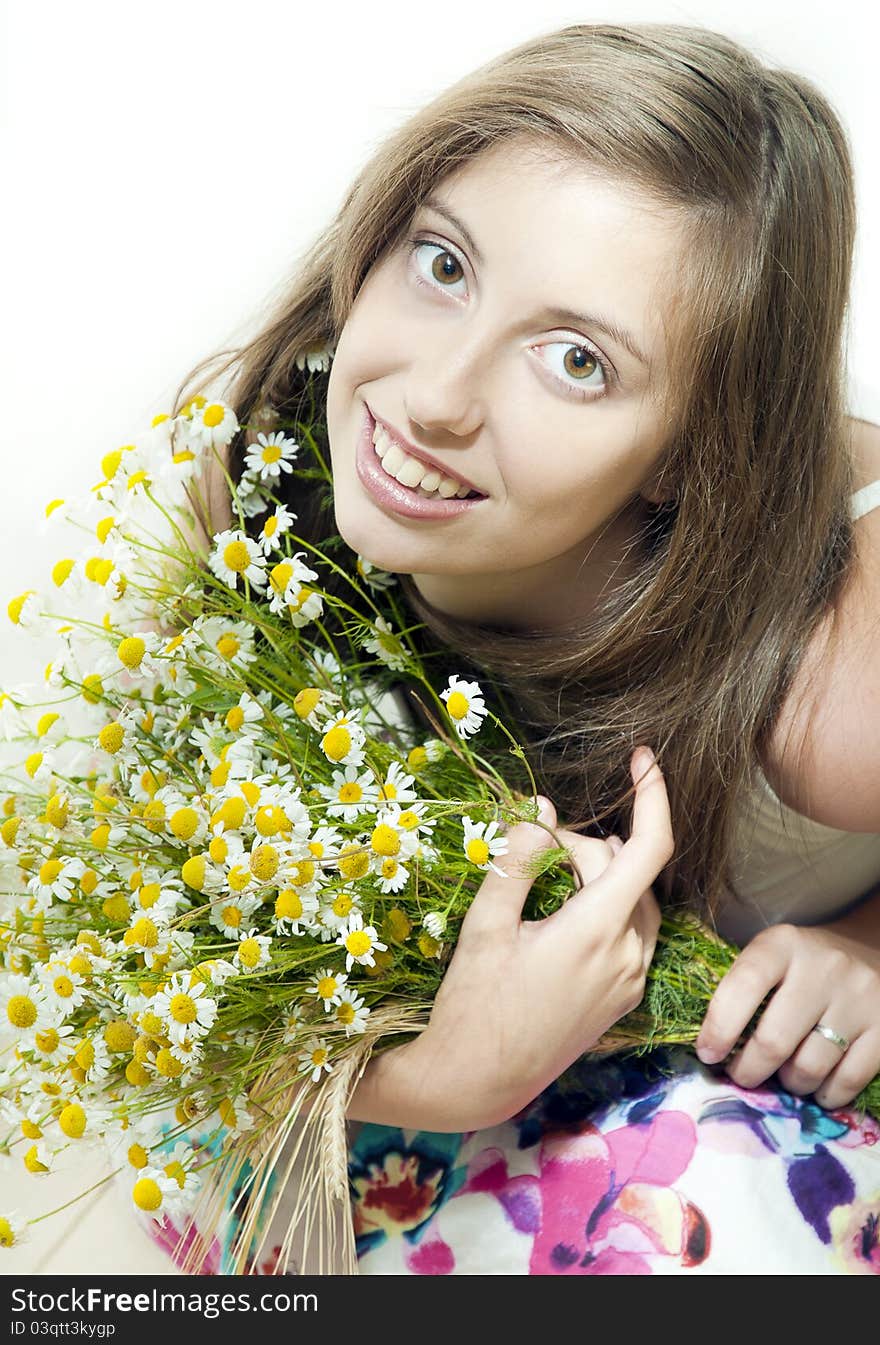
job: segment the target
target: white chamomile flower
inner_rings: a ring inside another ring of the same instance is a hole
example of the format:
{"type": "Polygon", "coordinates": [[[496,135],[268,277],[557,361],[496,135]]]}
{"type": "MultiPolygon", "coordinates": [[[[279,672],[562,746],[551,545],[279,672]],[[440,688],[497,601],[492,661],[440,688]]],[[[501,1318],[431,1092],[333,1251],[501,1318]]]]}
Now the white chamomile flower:
{"type": "Polygon", "coordinates": [[[20,1245],[28,1240],[27,1220],[16,1210],[9,1210],[5,1213],[0,1214],[0,1247],[7,1248],[20,1245]]]}
{"type": "Polygon", "coordinates": [[[311,928],[319,907],[318,899],[312,892],[299,888],[281,888],[275,900],[272,921],[276,933],[284,935],[300,935],[311,928]]]}
{"type": "Polygon", "coordinates": [[[332,1067],[329,1058],[329,1051],[325,1039],[319,1038],[309,1048],[300,1052],[298,1056],[301,1072],[310,1074],[312,1082],[316,1082],[320,1080],[323,1071],[330,1072],[332,1067]]]}
{"type": "Polygon", "coordinates": [[[202,1174],[196,1169],[196,1156],[194,1150],[184,1142],[178,1141],[170,1151],[154,1155],[158,1163],[161,1162],[164,1174],[176,1182],[180,1193],[175,1199],[189,1205],[201,1186],[202,1174]]]}
{"type": "Polygon", "coordinates": [[[174,1042],[180,1042],[187,1037],[200,1036],[206,1033],[214,1023],[218,1010],[217,1002],[207,993],[203,980],[195,981],[187,974],[175,973],[165,988],[153,995],[153,1011],[162,1019],[168,1037],[174,1042]]]}
{"type": "Polygon", "coordinates": [[[414,777],[406,772],[400,762],[392,761],[388,768],[385,779],[379,792],[379,801],[399,805],[417,802],[418,794],[414,787],[415,783],[414,777]]]}
{"type": "Polygon", "coordinates": [[[188,422],[183,422],[187,439],[206,449],[225,447],[229,444],[239,428],[239,423],[233,409],[220,401],[214,401],[194,408],[188,422]]]}
{"type": "Polygon", "coordinates": [[[223,721],[227,730],[234,733],[253,733],[258,731],[256,726],[264,720],[265,713],[262,705],[245,691],[241,695],[237,704],[233,706],[227,711],[223,721]]]}
{"type": "Polygon", "coordinates": [[[82,861],[74,857],[49,857],[43,861],[39,869],[28,881],[27,888],[37,899],[41,909],[47,909],[51,901],[70,901],[85,867],[82,861]]]}
{"type": "Polygon", "coordinates": [[[424,928],[431,937],[438,940],[442,938],[446,928],[447,918],[444,912],[433,911],[426,914],[422,920],[422,924],[424,928]]]}
{"type": "Polygon", "coordinates": [[[131,1192],[133,1202],[137,1209],[160,1222],[166,1213],[173,1213],[180,1205],[180,1188],[176,1179],[167,1175],[163,1169],[148,1164],[139,1170],[131,1192]]]}
{"type": "Polygon", "coordinates": [[[189,971],[190,985],[198,982],[209,983],[214,986],[221,987],[231,978],[238,974],[234,964],[226,959],[218,958],[211,958],[201,962],[189,971]]]}
{"type": "Polygon", "coordinates": [[[298,515],[292,512],[283,503],[276,506],[274,510],[265,520],[259,535],[258,540],[266,556],[279,547],[282,538],[289,530],[293,522],[297,519],[298,515]]]}
{"type": "Polygon", "coordinates": [[[331,786],[321,785],[316,786],[320,793],[328,802],[328,806],[325,810],[327,816],[340,818],[347,823],[355,823],[361,814],[371,812],[379,805],[379,791],[372,773],[368,768],[359,774],[357,765],[348,765],[344,771],[333,770],[331,786]]]}
{"type": "Polygon", "coordinates": [[[260,934],[254,929],[249,929],[242,936],[232,960],[242,973],[251,973],[271,963],[271,936],[260,934]]]}
{"type": "Polygon", "coordinates": [[[75,1048],[73,1058],[76,1064],[84,1073],[89,1083],[101,1083],[107,1076],[115,1064],[110,1055],[102,1033],[97,1033],[82,1038],[75,1048]]]}
{"type": "Polygon", "coordinates": [[[366,737],[363,727],[351,713],[343,713],[323,727],[320,747],[327,759],[333,764],[339,766],[362,766],[365,758],[363,749],[366,737]]]}
{"type": "Polygon", "coordinates": [[[33,1040],[35,1033],[56,1023],[60,1016],[48,1003],[42,985],[35,983],[27,976],[15,973],[4,976],[0,982],[0,1026],[6,1034],[11,1032],[19,1045],[29,1045],[33,1040]]]}
{"type": "Polygon", "coordinates": [[[365,926],[361,911],[353,911],[335,942],[346,950],[346,971],[350,971],[353,964],[375,966],[375,952],[386,950],[388,945],[378,940],[376,929],[372,926],[365,926]]]}
{"type": "Polygon", "coordinates": [[[463,850],[467,858],[478,868],[483,870],[490,868],[501,877],[509,876],[492,862],[491,856],[497,856],[507,853],[509,846],[508,838],[496,835],[500,824],[495,820],[485,823],[476,822],[465,814],[462,819],[464,828],[463,850]]]}
{"type": "Polygon", "coordinates": [[[222,669],[229,667],[245,668],[256,659],[254,644],[254,627],[248,623],[217,616],[208,617],[200,616],[193,623],[193,629],[200,638],[199,652],[209,666],[222,669]]]}
{"type": "Polygon", "coordinates": [[[258,473],[261,480],[280,480],[282,473],[290,474],[293,470],[292,462],[300,451],[296,441],[284,435],[283,431],[275,431],[269,434],[259,432],[255,443],[246,449],[245,460],[247,470],[252,473],[258,473]]]}
{"type": "Polygon", "coordinates": [[[57,1064],[69,1057],[72,1053],[70,1044],[67,1039],[73,1035],[74,1029],[70,1024],[57,1024],[53,1026],[48,1026],[36,1032],[33,1038],[32,1049],[36,1057],[47,1064],[57,1064]]]}
{"type": "MultiPolygon", "coordinates": [[[[228,939],[238,941],[249,926],[249,919],[262,904],[260,897],[241,891],[231,891],[211,903],[211,921],[220,932],[228,939]]],[[[234,868],[231,873],[237,873],[234,868]]]]}
{"type": "Polygon", "coordinates": [[[305,586],[318,577],[318,573],[303,562],[302,558],[307,553],[298,551],[294,556],[281,559],[274,564],[269,572],[269,610],[282,615],[286,610],[298,605],[300,596],[305,586]]]}
{"type": "Polygon", "coordinates": [[[341,994],[345,987],[348,979],[347,974],[339,972],[332,968],[326,967],[316,972],[307,988],[308,992],[315,995],[323,1004],[325,1011],[329,1012],[332,1006],[339,1003],[341,994]]]}
{"type": "Polygon", "coordinates": [[[390,572],[382,570],[361,555],[357,553],[356,568],[359,574],[371,588],[379,591],[388,589],[397,583],[396,575],[390,572]]]}
{"type": "Polygon", "coordinates": [[[7,613],[11,621],[24,629],[36,630],[40,625],[42,620],[42,606],[43,600],[35,590],[28,590],[11,599],[7,606],[7,613]]]}
{"type": "Polygon", "coordinates": [[[83,976],[70,968],[67,962],[57,957],[37,968],[37,974],[49,1006],[65,1017],[81,1004],[85,998],[86,993],[83,976]]]}
{"type": "Polygon", "coordinates": [[[452,673],[447,688],[439,694],[446,703],[447,711],[459,736],[464,739],[478,731],[487,712],[481,688],[476,681],[466,681],[452,673]]]}
{"type": "Polygon", "coordinates": [[[366,1031],[366,1024],[370,1011],[366,1005],[364,999],[351,990],[346,990],[339,997],[332,1020],[344,1028],[346,1037],[366,1031]]]}
{"type": "Polygon", "coordinates": [[[309,372],[325,372],[329,369],[335,350],[335,341],[331,340],[321,347],[299,352],[295,358],[296,367],[301,371],[308,367],[309,372]]]}
{"type": "Polygon", "coordinates": [[[400,640],[389,623],[380,616],[371,625],[372,634],[364,639],[363,646],[367,651],[374,653],[385,666],[397,671],[405,670],[409,661],[406,651],[400,640]]]}
{"type": "Polygon", "coordinates": [[[213,573],[232,589],[237,589],[239,579],[244,579],[259,590],[266,588],[265,558],[259,545],[239,529],[227,529],[213,537],[213,548],[209,557],[209,565],[213,573]]]}
{"type": "Polygon", "coordinates": [[[233,1133],[242,1133],[253,1128],[255,1123],[248,1108],[246,1095],[237,1094],[233,1096],[227,1096],[220,1100],[216,1107],[216,1111],[224,1128],[233,1133]]]}

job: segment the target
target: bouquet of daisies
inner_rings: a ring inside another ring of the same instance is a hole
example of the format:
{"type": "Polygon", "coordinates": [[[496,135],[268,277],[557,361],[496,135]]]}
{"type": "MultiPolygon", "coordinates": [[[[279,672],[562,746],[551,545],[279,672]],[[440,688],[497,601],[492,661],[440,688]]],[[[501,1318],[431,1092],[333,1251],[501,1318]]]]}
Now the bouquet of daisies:
{"type": "MultiPolygon", "coordinates": [[[[226,476],[234,526],[197,538],[207,466],[226,473],[222,453],[240,427],[231,406],[197,396],[177,417],[158,416],[146,433],[102,458],[99,479],[83,502],[52,501],[45,512],[72,539],[53,568],[51,593],[22,592],[8,603],[8,618],[21,630],[54,630],[58,644],[39,693],[4,692],[0,716],[19,759],[7,763],[1,827],[0,1103],[9,1150],[44,1181],[64,1151],[91,1138],[103,1141],[129,1184],[134,1207],[158,1222],[199,1210],[199,1228],[215,1228],[232,1200],[239,1210],[226,1268],[249,1269],[294,1160],[308,1173],[287,1230],[326,1228],[347,1197],[344,1117],[349,1097],[373,1050],[398,1043],[424,1026],[469,902],[505,847],[504,827],[536,817],[535,784],[523,750],[473,682],[452,674],[438,687],[420,660],[391,577],[361,558],[344,567],[337,547],[304,542],[278,489],[284,476],[299,470],[333,483],[311,423],[256,436],[239,483],[226,476]],[[403,707],[394,685],[404,685],[435,731],[426,737],[403,707]],[[348,644],[342,658],[325,623],[330,614],[348,644]],[[345,580],[346,599],[327,594],[329,573],[345,580]]],[[[600,1051],[694,1041],[711,994],[736,954],[694,921],[666,915],[645,1001],[599,1044],[600,1051]]],[[[568,851],[559,845],[537,855],[526,916],[549,915],[575,888],[568,851]]],[[[0,1210],[0,1244],[22,1237],[22,1220],[0,1210]]],[[[207,1254],[202,1234],[189,1240],[186,1265],[196,1270],[207,1254]]],[[[344,1220],[342,1261],[355,1266],[353,1231],[344,1220]]],[[[336,1249],[316,1235],[317,1270],[336,1249]]]]}

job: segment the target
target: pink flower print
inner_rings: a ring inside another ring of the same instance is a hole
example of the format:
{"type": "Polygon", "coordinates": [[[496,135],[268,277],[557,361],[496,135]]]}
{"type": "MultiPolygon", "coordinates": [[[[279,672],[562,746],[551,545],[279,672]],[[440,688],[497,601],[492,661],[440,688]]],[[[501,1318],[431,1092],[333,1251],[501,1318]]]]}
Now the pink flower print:
{"type": "Polygon", "coordinates": [[[498,1149],[485,1150],[469,1167],[468,1181],[459,1195],[478,1190],[495,1194],[516,1229],[534,1234],[529,1274],[652,1274],[652,1258],[659,1255],[676,1257],[684,1267],[700,1264],[708,1254],[710,1243],[709,1223],[698,1208],[670,1187],[688,1167],[696,1146],[696,1128],[691,1118],[682,1112],[664,1112],[647,1125],[627,1125],[604,1135],[592,1126],[575,1135],[547,1137],[540,1145],[539,1172],[508,1178],[506,1159],[498,1149]]]}
{"type": "Polygon", "coordinates": [[[880,1274],[880,1189],[872,1197],[857,1200],[845,1205],[838,1205],[829,1215],[833,1246],[843,1270],[851,1274],[880,1274]]]}

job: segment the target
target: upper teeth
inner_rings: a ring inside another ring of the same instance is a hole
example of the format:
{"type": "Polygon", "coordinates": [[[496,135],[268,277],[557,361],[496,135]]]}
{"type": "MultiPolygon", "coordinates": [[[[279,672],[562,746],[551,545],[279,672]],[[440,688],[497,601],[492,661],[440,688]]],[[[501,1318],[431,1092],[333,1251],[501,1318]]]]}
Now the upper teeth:
{"type": "Polygon", "coordinates": [[[463,498],[471,493],[471,487],[464,485],[454,478],[446,475],[405,453],[396,442],[392,441],[384,429],[377,423],[374,428],[372,439],[383,469],[401,484],[414,489],[419,487],[424,495],[437,494],[444,498],[463,498]]]}

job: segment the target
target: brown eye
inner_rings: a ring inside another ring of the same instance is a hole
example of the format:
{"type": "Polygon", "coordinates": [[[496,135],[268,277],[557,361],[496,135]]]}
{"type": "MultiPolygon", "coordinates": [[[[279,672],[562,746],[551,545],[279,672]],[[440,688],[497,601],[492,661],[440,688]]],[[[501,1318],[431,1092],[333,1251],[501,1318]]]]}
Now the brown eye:
{"type": "Polygon", "coordinates": [[[440,251],[433,259],[431,263],[431,272],[433,277],[441,283],[457,281],[461,274],[461,267],[453,255],[445,251],[440,251]]]}
{"type": "Polygon", "coordinates": [[[592,373],[599,367],[597,359],[585,347],[571,346],[565,356],[563,362],[566,372],[579,379],[592,373]]]}

